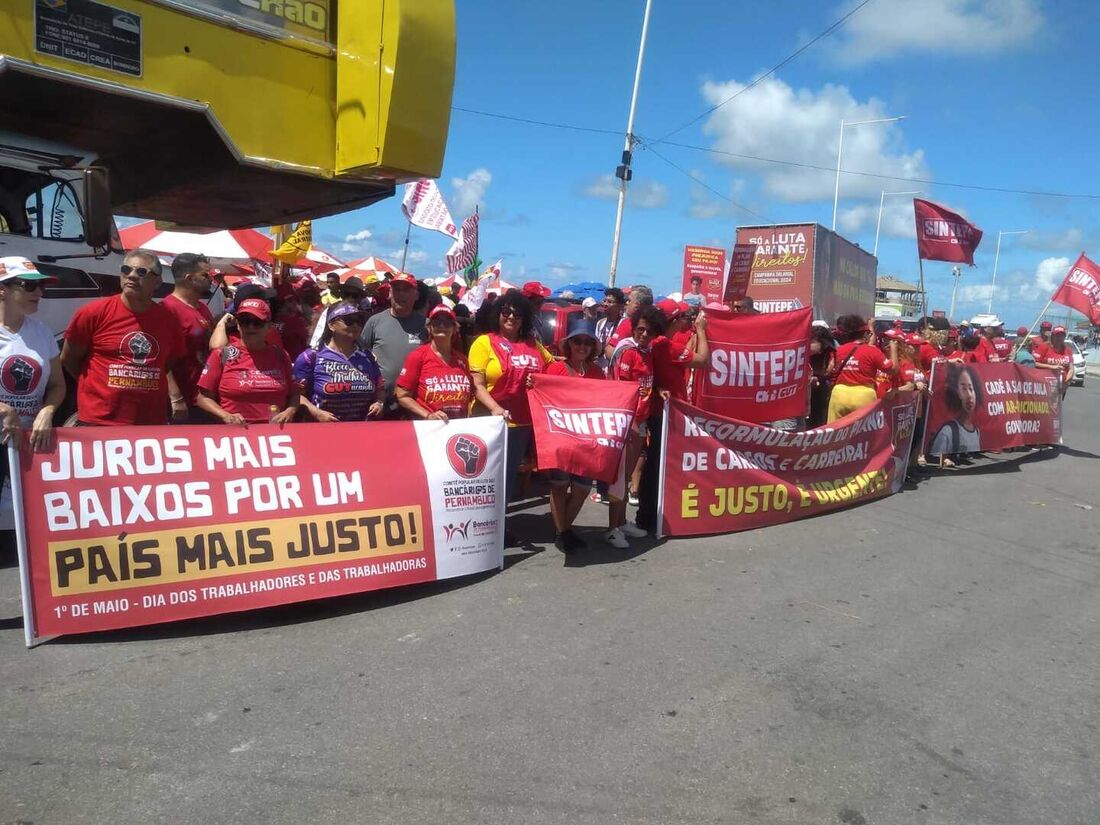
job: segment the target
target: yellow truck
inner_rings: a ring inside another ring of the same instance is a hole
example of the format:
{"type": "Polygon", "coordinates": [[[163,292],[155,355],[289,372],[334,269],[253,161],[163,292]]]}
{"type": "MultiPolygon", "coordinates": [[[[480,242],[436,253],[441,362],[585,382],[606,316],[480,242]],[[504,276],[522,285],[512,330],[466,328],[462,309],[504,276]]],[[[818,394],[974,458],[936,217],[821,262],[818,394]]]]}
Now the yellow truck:
{"type": "Polygon", "coordinates": [[[62,280],[43,304],[58,329],[77,303],[117,287],[118,242],[111,214],[145,217],[184,226],[244,227],[291,223],[362,207],[392,195],[398,183],[440,173],[448,129],[455,61],[455,12],[450,0],[0,0],[0,255],[25,255],[62,280]]]}

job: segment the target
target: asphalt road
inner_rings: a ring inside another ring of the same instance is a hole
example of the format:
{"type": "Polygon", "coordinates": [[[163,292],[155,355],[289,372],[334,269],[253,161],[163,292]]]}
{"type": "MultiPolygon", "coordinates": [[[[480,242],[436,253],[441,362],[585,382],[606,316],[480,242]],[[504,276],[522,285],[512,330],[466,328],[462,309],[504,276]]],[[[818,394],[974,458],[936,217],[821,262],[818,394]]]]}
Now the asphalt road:
{"type": "MultiPolygon", "coordinates": [[[[125,633],[59,640],[29,652],[23,649],[16,568],[0,568],[0,822],[45,823],[570,823],[919,823],[1083,825],[1100,822],[1100,462],[1097,386],[1068,394],[1065,450],[1013,455],[929,480],[894,498],[792,525],[706,540],[674,541],[624,554],[594,549],[569,567],[555,550],[512,554],[505,572],[443,585],[420,587],[125,633]]],[[[516,516],[517,533],[549,539],[543,505],[516,516]]],[[[581,517],[595,526],[605,513],[591,504],[581,517]]]]}

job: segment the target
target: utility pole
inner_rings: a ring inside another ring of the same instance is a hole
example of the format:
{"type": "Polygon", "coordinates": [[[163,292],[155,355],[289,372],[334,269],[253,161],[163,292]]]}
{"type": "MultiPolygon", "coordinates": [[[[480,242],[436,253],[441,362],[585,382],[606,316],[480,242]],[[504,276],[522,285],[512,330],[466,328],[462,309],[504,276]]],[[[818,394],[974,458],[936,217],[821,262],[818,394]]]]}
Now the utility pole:
{"type": "Polygon", "coordinates": [[[628,183],[632,177],[631,163],[633,150],[636,144],[633,128],[648,31],[652,0],[646,0],[642,30],[624,145],[621,164],[617,167],[615,175],[620,181],[620,187],[613,240],[612,253],[607,286],[615,286],[623,216],[628,183]]]}
{"type": "Polygon", "coordinates": [[[962,272],[960,267],[956,266],[952,268],[952,273],[954,281],[953,286],[949,313],[948,316],[949,321],[954,319],[954,317],[958,287],[962,272]]]}

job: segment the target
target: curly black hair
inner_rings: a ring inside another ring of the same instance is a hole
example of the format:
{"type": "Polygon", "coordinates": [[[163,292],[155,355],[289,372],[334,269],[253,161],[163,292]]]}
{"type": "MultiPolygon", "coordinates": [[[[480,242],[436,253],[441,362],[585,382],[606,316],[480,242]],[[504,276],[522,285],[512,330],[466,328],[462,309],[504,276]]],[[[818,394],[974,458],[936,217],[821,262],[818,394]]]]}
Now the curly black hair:
{"type": "Polygon", "coordinates": [[[850,314],[837,317],[836,326],[840,343],[846,343],[861,339],[866,333],[866,320],[861,316],[857,314],[850,314]]]}
{"type": "Polygon", "coordinates": [[[488,315],[488,331],[495,333],[500,331],[500,311],[505,307],[513,308],[520,319],[519,337],[523,340],[532,336],[534,325],[534,310],[530,301],[517,290],[510,290],[493,303],[488,315]]]}
{"type": "Polygon", "coordinates": [[[944,400],[946,405],[950,411],[956,414],[962,412],[963,407],[959,385],[961,379],[964,374],[969,375],[974,392],[976,404],[976,409],[981,407],[983,397],[980,382],[975,371],[970,366],[962,364],[950,364],[947,371],[944,400]]]}
{"type": "Polygon", "coordinates": [[[665,317],[661,311],[651,304],[640,306],[631,316],[631,327],[632,331],[637,327],[638,323],[644,320],[649,328],[651,337],[655,338],[660,335],[664,334],[666,327],[665,317]]]}

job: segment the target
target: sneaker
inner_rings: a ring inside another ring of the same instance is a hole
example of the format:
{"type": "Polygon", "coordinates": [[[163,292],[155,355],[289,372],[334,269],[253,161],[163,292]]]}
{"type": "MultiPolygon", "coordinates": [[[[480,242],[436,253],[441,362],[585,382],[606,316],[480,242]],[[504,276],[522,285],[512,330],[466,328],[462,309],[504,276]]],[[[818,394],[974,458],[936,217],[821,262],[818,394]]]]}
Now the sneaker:
{"type": "Polygon", "coordinates": [[[637,507],[640,503],[639,498],[635,491],[630,491],[628,494],[628,505],[637,507]]]}
{"type": "Polygon", "coordinates": [[[630,545],[620,528],[614,528],[604,533],[604,541],[611,546],[618,549],[629,549],[630,545]]]}
{"type": "Polygon", "coordinates": [[[647,531],[633,523],[627,522],[619,528],[624,535],[631,538],[642,538],[648,535],[647,531]]]}
{"type": "Polygon", "coordinates": [[[596,491],[591,494],[590,499],[591,502],[599,504],[602,503],[607,503],[607,501],[603,495],[598,491],[596,491]]]}

